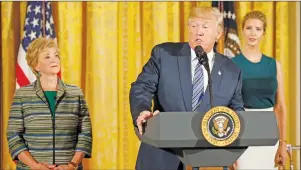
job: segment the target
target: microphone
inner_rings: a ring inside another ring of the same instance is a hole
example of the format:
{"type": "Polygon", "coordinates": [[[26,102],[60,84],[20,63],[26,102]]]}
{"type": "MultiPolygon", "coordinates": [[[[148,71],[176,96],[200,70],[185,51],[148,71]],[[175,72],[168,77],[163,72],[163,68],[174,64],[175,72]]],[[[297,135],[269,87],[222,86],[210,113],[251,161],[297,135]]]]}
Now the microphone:
{"type": "Polygon", "coordinates": [[[208,59],[207,54],[203,49],[201,46],[196,46],[194,50],[198,59],[200,64],[205,66],[205,67],[206,70],[209,71],[207,70],[209,67],[208,59]],[[208,68],[206,68],[207,67],[208,65],[208,68]]]}
{"type": "Polygon", "coordinates": [[[204,66],[205,70],[207,71],[208,79],[209,94],[210,98],[210,108],[214,107],[213,106],[213,97],[212,86],[212,82],[210,70],[209,63],[208,59],[207,54],[202,47],[203,46],[196,46],[194,50],[198,59],[199,63],[204,66]]]}

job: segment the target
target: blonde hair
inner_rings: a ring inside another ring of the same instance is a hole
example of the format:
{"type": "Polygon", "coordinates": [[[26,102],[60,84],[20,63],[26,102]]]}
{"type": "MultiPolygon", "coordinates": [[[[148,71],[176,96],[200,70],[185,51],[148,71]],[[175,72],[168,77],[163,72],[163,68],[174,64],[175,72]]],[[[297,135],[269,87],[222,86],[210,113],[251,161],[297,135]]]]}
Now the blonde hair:
{"type": "Polygon", "coordinates": [[[257,19],[263,22],[263,26],[264,32],[266,31],[267,23],[265,14],[264,14],[260,11],[250,11],[252,12],[248,12],[244,17],[242,23],[242,28],[244,28],[245,24],[245,22],[249,19],[257,19]]]}
{"type": "Polygon", "coordinates": [[[36,67],[38,63],[39,55],[46,50],[50,48],[56,48],[58,53],[59,51],[57,44],[54,40],[50,38],[48,39],[44,37],[40,37],[32,41],[28,47],[27,51],[26,56],[27,63],[35,75],[39,74],[38,73],[36,69],[35,71],[35,67],[36,67]]]}
{"type": "Polygon", "coordinates": [[[218,8],[210,7],[193,7],[191,11],[188,20],[188,25],[191,21],[191,19],[203,17],[210,15],[215,17],[220,30],[218,30],[222,32],[224,27],[223,16],[223,15],[219,10],[218,8]]]}

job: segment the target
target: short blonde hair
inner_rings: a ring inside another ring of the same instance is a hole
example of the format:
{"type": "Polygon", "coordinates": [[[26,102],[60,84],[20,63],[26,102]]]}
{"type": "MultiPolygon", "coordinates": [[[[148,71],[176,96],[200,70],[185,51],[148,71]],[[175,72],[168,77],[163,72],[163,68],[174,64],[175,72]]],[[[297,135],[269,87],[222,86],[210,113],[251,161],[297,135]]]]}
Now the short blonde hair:
{"type": "Polygon", "coordinates": [[[35,75],[39,74],[38,73],[36,69],[35,71],[35,67],[36,67],[38,63],[39,55],[47,49],[52,48],[56,48],[58,53],[59,51],[59,50],[57,46],[57,43],[54,41],[55,40],[50,38],[48,39],[44,37],[40,37],[32,41],[28,47],[27,51],[26,56],[27,63],[35,75]]]}
{"type": "Polygon", "coordinates": [[[223,15],[219,10],[218,8],[213,7],[209,7],[205,6],[207,7],[196,7],[192,8],[192,9],[190,13],[190,17],[189,15],[188,21],[190,24],[191,20],[191,19],[198,18],[206,16],[211,15],[215,17],[220,30],[222,32],[224,27],[223,16],[223,15]]]}
{"type": "Polygon", "coordinates": [[[252,12],[248,12],[244,17],[242,23],[242,28],[244,28],[245,24],[245,22],[249,19],[257,19],[263,22],[263,26],[264,32],[266,31],[267,23],[265,14],[264,14],[260,11],[250,11],[252,12]]]}

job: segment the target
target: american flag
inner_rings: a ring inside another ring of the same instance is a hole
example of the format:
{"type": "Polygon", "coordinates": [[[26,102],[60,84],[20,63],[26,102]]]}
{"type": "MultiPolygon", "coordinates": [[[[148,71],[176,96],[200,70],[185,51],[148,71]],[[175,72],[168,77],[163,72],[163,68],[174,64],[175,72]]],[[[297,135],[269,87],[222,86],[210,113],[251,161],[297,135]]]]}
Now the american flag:
{"type": "Polygon", "coordinates": [[[223,1],[221,2],[217,1],[213,1],[212,4],[212,6],[217,8],[223,13],[224,17],[224,47],[223,51],[224,55],[229,57],[231,58],[241,53],[240,47],[240,43],[237,31],[236,17],[235,13],[234,2],[228,1],[223,1]]]}
{"type": "MultiPolygon", "coordinates": [[[[30,43],[37,38],[44,36],[48,38],[53,38],[56,42],[56,37],[54,29],[54,23],[52,15],[52,11],[50,2],[44,1],[31,1],[27,3],[27,10],[24,27],[24,32],[23,37],[20,44],[17,62],[16,69],[16,88],[21,88],[19,87],[25,86],[35,81],[36,77],[27,64],[26,55],[27,49],[30,43]]],[[[60,78],[60,73],[59,76],[60,78]]]]}

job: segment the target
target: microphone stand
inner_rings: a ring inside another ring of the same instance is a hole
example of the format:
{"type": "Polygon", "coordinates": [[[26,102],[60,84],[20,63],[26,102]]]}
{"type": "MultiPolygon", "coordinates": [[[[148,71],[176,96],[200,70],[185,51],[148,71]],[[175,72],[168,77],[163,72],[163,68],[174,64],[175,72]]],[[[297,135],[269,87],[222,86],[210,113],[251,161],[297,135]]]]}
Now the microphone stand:
{"type": "Polygon", "coordinates": [[[210,99],[210,108],[213,108],[213,99],[212,84],[212,80],[211,76],[210,69],[208,62],[205,64],[204,65],[205,69],[207,70],[208,80],[209,93],[210,99]]]}

